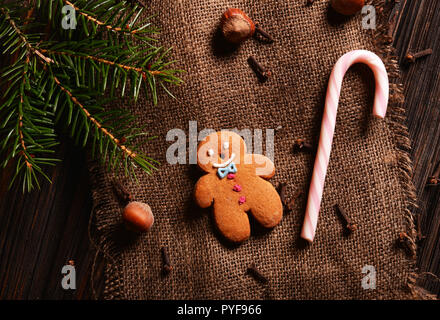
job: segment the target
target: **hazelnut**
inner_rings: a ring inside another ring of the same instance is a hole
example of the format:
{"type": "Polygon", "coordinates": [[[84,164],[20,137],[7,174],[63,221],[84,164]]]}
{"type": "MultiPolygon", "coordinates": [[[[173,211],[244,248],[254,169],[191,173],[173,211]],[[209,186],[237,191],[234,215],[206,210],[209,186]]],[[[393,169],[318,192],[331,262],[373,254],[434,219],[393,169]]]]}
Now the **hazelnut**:
{"type": "Polygon", "coordinates": [[[255,33],[255,25],[251,19],[242,11],[239,9],[233,8],[229,8],[223,13],[221,21],[221,26],[222,32],[226,40],[236,44],[240,43],[244,41],[250,37],[255,33]]]}
{"type": "Polygon", "coordinates": [[[150,206],[146,204],[141,202],[133,201],[128,204],[125,208],[123,214],[123,219],[125,222],[127,228],[133,231],[140,232],[144,232],[148,231],[152,226],[154,222],[154,217],[150,206]]]}
{"type": "Polygon", "coordinates": [[[331,5],[335,11],[341,14],[346,15],[351,15],[355,14],[361,10],[365,3],[365,0],[331,0],[331,5]]]}

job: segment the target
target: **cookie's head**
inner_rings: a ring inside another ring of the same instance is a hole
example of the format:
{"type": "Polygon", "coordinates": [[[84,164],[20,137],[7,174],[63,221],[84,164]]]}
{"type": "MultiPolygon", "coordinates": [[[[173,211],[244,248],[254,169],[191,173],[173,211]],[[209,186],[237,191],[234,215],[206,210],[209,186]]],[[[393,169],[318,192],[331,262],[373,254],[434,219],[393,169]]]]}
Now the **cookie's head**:
{"type": "Polygon", "coordinates": [[[232,161],[236,164],[243,163],[246,153],[246,146],[244,141],[241,136],[233,132],[227,131],[219,131],[221,132],[216,132],[209,135],[199,144],[197,154],[197,162],[199,167],[206,172],[214,172],[221,168],[228,166],[232,161]]]}

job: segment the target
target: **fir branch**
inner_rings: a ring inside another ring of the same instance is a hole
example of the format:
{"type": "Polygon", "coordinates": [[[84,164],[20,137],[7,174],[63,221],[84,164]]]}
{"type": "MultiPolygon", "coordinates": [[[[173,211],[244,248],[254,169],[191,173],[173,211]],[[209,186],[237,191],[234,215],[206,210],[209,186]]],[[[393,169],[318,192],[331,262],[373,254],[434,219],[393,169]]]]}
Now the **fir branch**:
{"type": "MultiPolygon", "coordinates": [[[[21,154],[24,155],[26,165],[29,170],[32,170],[32,165],[30,161],[30,156],[27,155],[28,151],[25,143],[23,131],[23,115],[22,108],[18,108],[19,118],[18,128],[18,132],[20,143],[22,150],[21,154]]],[[[24,98],[23,93],[20,89],[20,102],[19,107],[23,105],[24,101],[24,98]]],[[[23,86],[26,82],[26,77],[25,79],[26,70],[23,70],[23,86]]],[[[29,57],[28,56],[25,63],[29,63],[29,57]]]]}
{"type": "MultiPolygon", "coordinates": [[[[53,61],[53,60],[43,55],[38,49],[34,48],[28,40],[24,33],[18,28],[15,22],[11,17],[6,9],[0,7],[0,10],[4,15],[6,19],[18,35],[22,43],[33,53],[37,55],[42,59],[48,63],[54,62],[53,61]]],[[[28,15],[32,15],[33,11],[34,10],[29,10],[28,15]]]]}
{"type": "Polygon", "coordinates": [[[73,103],[80,107],[81,109],[89,120],[91,122],[105,135],[111,139],[117,147],[123,151],[127,156],[135,159],[137,155],[131,150],[122,144],[120,142],[117,138],[115,138],[113,134],[103,127],[102,124],[97,121],[86,108],[83,104],[81,104],[75,96],[73,96],[71,92],[64,87],[58,79],[58,78],[54,76],[53,79],[63,92],[64,92],[69,96],[73,103]]]}
{"type": "Polygon", "coordinates": [[[19,134],[20,143],[21,145],[23,150],[22,154],[24,155],[25,159],[26,166],[30,169],[32,168],[32,164],[31,164],[29,156],[27,154],[27,150],[24,139],[23,132],[23,116],[24,115],[20,114],[19,119],[19,130],[18,128],[19,134]]]}
{"type": "Polygon", "coordinates": [[[63,0],[66,5],[69,5],[73,7],[79,14],[83,16],[89,21],[98,25],[99,26],[103,27],[110,31],[126,33],[134,35],[136,33],[140,31],[136,29],[130,31],[130,28],[127,24],[125,29],[121,27],[114,27],[101,21],[81,10],[81,9],[71,2],[67,0],[63,0]]]}
{"type": "Polygon", "coordinates": [[[93,157],[97,154],[107,169],[117,171],[122,168],[127,176],[136,177],[135,169],[139,167],[149,174],[156,169],[157,161],[138,151],[141,142],[139,138],[147,135],[135,125],[136,118],[124,110],[104,108],[105,104],[114,101],[113,92],[118,90],[123,97],[128,82],[131,86],[130,96],[136,100],[139,95],[142,82],[145,92],[150,92],[153,103],[157,103],[157,84],[171,95],[164,83],[178,84],[182,81],[176,76],[181,71],[168,68],[172,62],[167,59],[169,50],[154,46],[155,40],[147,35],[157,33],[148,22],[138,26],[137,21],[142,11],[136,6],[120,0],[63,0],[31,1],[27,3],[0,0],[0,53],[3,61],[10,61],[1,74],[4,88],[0,103],[0,151],[2,156],[0,164],[4,168],[13,158],[16,166],[11,184],[19,178],[23,181],[23,191],[29,191],[35,186],[39,186],[38,175],[50,180],[43,170],[43,166],[51,166],[60,160],[47,155],[54,152],[53,148],[58,144],[55,132],[55,124],[62,130],[68,129],[77,144],[88,145],[93,157]],[[71,4],[80,16],[77,30],[64,30],[56,25],[63,18],[62,9],[65,4],[71,4]],[[41,34],[35,30],[45,30],[41,34]]]}
{"type": "Polygon", "coordinates": [[[0,108],[7,117],[0,126],[0,133],[2,137],[2,144],[0,149],[3,153],[7,152],[9,154],[0,162],[4,168],[11,159],[15,159],[17,164],[16,168],[11,184],[20,176],[23,178],[23,190],[31,191],[35,184],[39,186],[37,173],[50,180],[42,169],[43,164],[51,166],[60,160],[45,156],[43,154],[53,153],[52,148],[58,144],[54,135],[52,113],[49,111],[45,111],[40,107],[45,104],[32,88],[36,83],[29,78],[27,74],[29,69],[28,66],[31,60],[27,56],[25,63],[16,65],[17,74],[13,82],[10,87],[14,93],[2,104],[0,108]]]}
{"type": "Polygon", "coordinates": [[[60,55],[64,55],[72,57],[74,57],[82,59],[88,59],[92,60],[109,65],[114,66],[116,66],[129,71],[134,71],[140,73],[145,79],[147,73],[151,74],[153,76],[162,74],[164,72],[162,72],[158,70],[145,70],[142,68],[135,67],[118,63],[98,57],[89,55],[77,55],[70,53],[66,52],[58,51],[47,50],[43,49],[42,52],[51,54],[60,55]]]}

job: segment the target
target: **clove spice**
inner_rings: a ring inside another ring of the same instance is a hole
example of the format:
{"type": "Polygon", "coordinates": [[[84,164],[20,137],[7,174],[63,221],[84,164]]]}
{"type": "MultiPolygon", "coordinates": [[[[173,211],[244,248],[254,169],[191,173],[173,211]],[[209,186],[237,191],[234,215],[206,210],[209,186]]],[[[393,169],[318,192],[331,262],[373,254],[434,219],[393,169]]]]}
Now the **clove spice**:
{"type": "Polygon", "coordinates": [[[271,76],[271,72],[266,70],[266,69],[259,64],[253,56],[250,56],[247,60],[253,71],[254,71],[261,82],[265,82],[271,76]]]}
{"type": "Polygon", "coordinates": [[[417,60],[423,57],[425,57],[431,55],[433,52],[434,51],[430,48],[429,48],[416,53],[412,53],[408,52],[405,58],[406,63],[413,63],[417,60]]]}
{"type": "Polygon", "coordinates": [[[314,0],[307,0],[306,3],[307,6],[309,6],[313,4],[314,2],[314,0]]]}
{"type": "Polygon", "coordinates": [[[432,176],[428,177],[427,185],[430,186],[435,186],[439,184],[440,168],[440,161],[439,161],[434,172],[432,176]]]}
{"type": "Polygon", "coordinates": [[[305,193],[301,190],[298,190],[293,196],[289,202],[287,206],[288,210],[292,210],[295,204],[297,199],[305,193]]]}
{"type": "Polygon", "coordinates": [[[304,139],[300,138],[299,138],[295,140],[294,145],[294,149],[297,150],[313,150],[313,146],[309,143],[307,143],[304,139]]]}
{"type": "Polygon", "coordinates": [[[398,245],[406,252],[406,254],[414,258],[415,256],[415,250],[412,248],[415,248],[415,244],[413,240],[410,238],[406,232],[401,232],[399,235],[398,241],[398,245]]]}
{"type": "Polygon", "coordinates": [[[162,247],[161,249],[161,253],[163,261],[163,270],[165,273],[169,273],[173,268],[170,262],[170,258],[169,256],[167,247],[162,247]]]}
{"type": "Polygon", "coordinates": [[[113,178],[112,183],[113,190],[120,202],[122,202],[124,205],[128,203],[133,200],[132,196],[127,190],[118,180],[114,179],[113,178]]]}
{"type": "Polygon", "coordinates": [[[259,271],[254,263],[253,263],[248,267],[247,272],[253,276],[254,278],[262,283],[266,284],[268,282],[268,278],[261,273],[260,270],[259,271]]]}
{"type": "Polygon", "coordinates": [[[356,230],[357,228],[357,224],[353,222],[344,209],[342,208],[337,204],[336,203],[335,207],[337,211],[344,220],[345,224],[345,229],[346,227],[347,231],[352,232],[356,230]]]}
{"type": "Polygon", "coordinates": [[[275,42],[274,41],[274,40],[270,34],[269,34],[264,30],[257,24],[255,26],[255,32],[259,34],[269,41],[269,43],[275,42]]]}
{"type": "Polygon", "coordinates": [[[282,204],[285,205],[286,203],[286,194],[287,184],[285,182],[281,182],[278,186],[278,190],[282,204]]]}

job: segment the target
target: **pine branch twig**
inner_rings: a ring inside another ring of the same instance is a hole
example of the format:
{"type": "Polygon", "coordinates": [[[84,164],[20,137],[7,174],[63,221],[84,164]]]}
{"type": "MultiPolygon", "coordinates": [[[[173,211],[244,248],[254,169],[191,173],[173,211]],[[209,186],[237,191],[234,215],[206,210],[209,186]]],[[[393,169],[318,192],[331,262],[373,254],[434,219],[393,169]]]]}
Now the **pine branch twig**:
{"type": "Polygon", "coordinates": [[[120,143],[119,139],[115,138],[113,134],[111,133],[98,122],[85,107],[84,105],[80,103],[76,97],[72,95],[72,93],[64,87],[58,79],[58,78],[54,76],[53,78],[55,82],[60,88],[63,92],[64,92],[69,96],[73,103],[80,107],[89,120],[91,122],[100,130],[114,142],[117,147],[123,151],[126,155],[132,158],[136,158],[136,153],[131,150],[124,145],[120,143]]]}
{"type": "Polygon", "coordinates": [[[41,51],[44,53],[46,53],[58,55],[65,55],[82,59],[88,59],[92,60],[109,65],[116,66],[129,71],[135,71],[141,74],[144,78],[146,77],[146,73],[148,73],[154,76],[154,75],[158,75],[162,74],[162,72],[158,70],[145,70],[141,68],[125,65],[108,60],[99,57],[88,55],[77,55],[66,52],[55,51],[43,49],[41,51]]]}
{"type": "Polygon", "coordinates": [[[83,16],[88,20],[111,31],[117,32],[121,32],[131,34],[133,35],[139,31],[137,30],[129,30],[129,28],[124,29],[120,27],[114,27],[103,22],[84,12],[79,8],[69,1],[68,0],[64,0],[64,3],[73,7],[79,14],[83,16]]]}
{"type": "MultiPolygon", "coordinates": [[[[32,165],[29,158],[27,154],[27,149],[24,138],[23,131],[23,115],[21,111],[20,110],[20,106],[22,106],[24,102],[24,98],[22,92],[20,92],[20,104],[18,110],[19,108],[18,114],[19,112],[19,119],[18,128],[20,144],[23,150],[22,151],[22,155],[24,156],[26,165],[30,170],[32,169],[32,165]]],[[[23,74],[23,86],[25,83],[25,75],[26,71],[24,69],[23,74]]],[[[29,63],[29,57],[26,58],[26,63],[29,63]]]]}
{"type": "MultiPolygon", "coordinates": [[[[10,17],[9,13],[5,9],[0,7],[0,11],[5,15],[5,17],[16,32],[24,45],[32,52],[48,63],[52,63],[54,61],[53,60],[49,58],[44,56],[40,51],[32,46],[27,40],[25,36],[17,26],[14,20],[10,17]]],[[[29,10],[29,15],[31,15],[33,11],[29,10]]]]}

